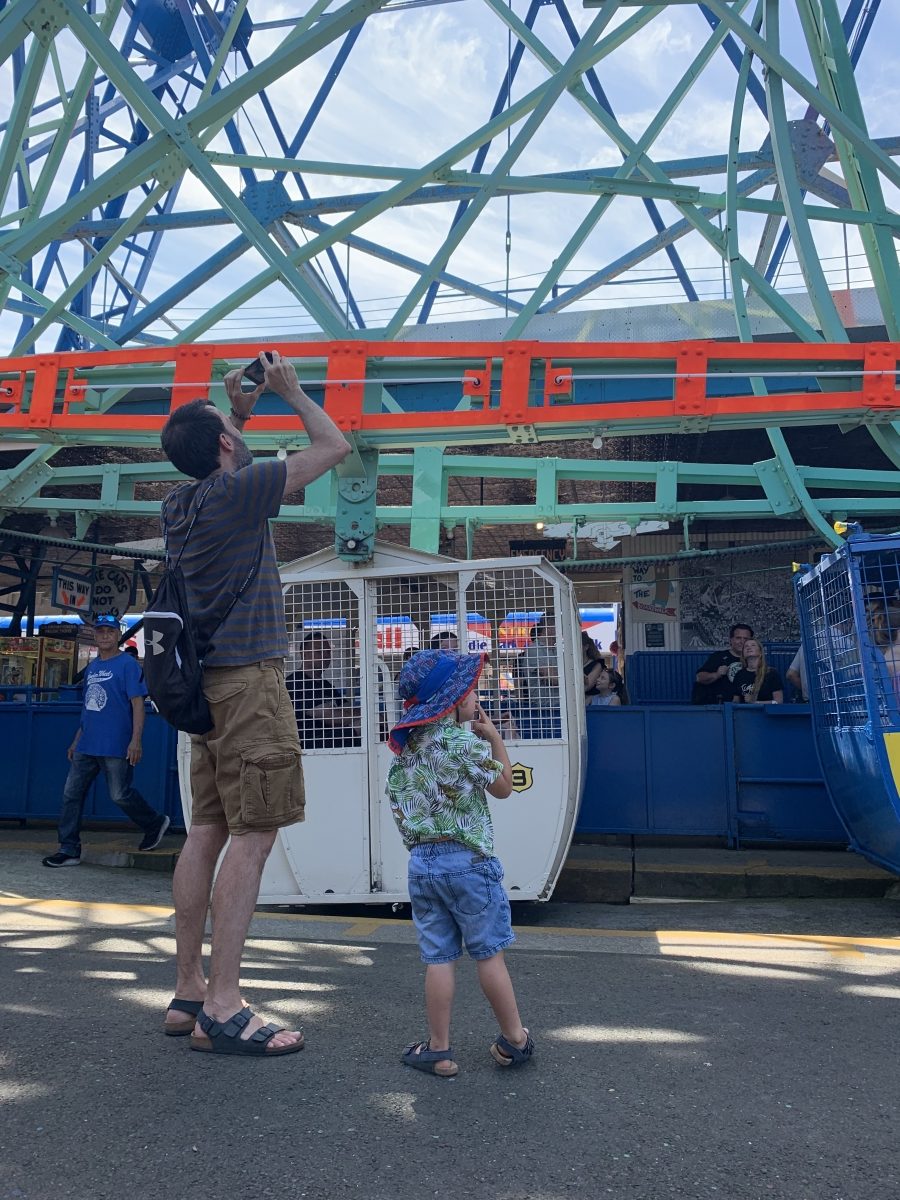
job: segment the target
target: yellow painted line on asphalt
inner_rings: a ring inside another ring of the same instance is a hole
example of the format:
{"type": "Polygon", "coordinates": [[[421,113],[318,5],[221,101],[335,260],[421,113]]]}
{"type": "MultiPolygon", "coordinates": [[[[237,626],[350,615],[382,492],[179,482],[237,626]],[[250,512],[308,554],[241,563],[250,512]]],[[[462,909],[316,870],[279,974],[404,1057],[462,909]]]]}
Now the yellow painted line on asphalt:
{"type": "MultiPolygon", "coordinates": [[[[23,897],[6,895],[0,897],[0,908],[13,908],[29,912],[63,915],[78,914],[89,918],[104,915],[118,915],[135,914],[139,916],[170,918],[174,916],[174,908],[170,906],[147,905],[115,902],[103,902],[23,897]]],[[[407,924],[412,922],[385,921],[379,918],[371,918],[325,914],[319,915],[300,913],[256,911],[256,918],[347,925],[347,936],[363,937],[381,927],[400,923],[407,924]]]]}
{"type": "Polygon", "coordinates": [[[837,953],[852,954],[857,947],[900,951],[900,938],[848,937],[825,935],[803,935],[718,931],[597,929],[540,925],[533,928],[518,929],[519,933],[535,932],[564,936],[579,936],[605,938],[655,939],[662,946],[721,946],[734,945],[749,948],[782,949],[795,949],[801,946],[837,953]]]}
{"type": "Polygon", "coordinates": [[[5,895],[0,897],[0,908],[14,908],[43,913],[70,914],[74,912],[91,914],[110,913],[131,913],[143,916],[158,916],[171,917],[175,910],[169,906],[143,905],[120,903],[38,898],[5,895]]]}
{"type": "MultiPolygon", "coordinates": [[[[720,931],[604,929],[542,925],[519,927],[518,933],[594,939],[623,939],[654,940],[662,947],[717,947],[730,946],[774,950],[805,948],[854,957],[866,949],[890,950],[900,953],[900,938],[720,931]]],[[[98,916],[105,914],[171,918],[175,910],[168,906],[37,898],[5,895],[0,897],[0,907],[48,914],[98,916]]],[[[412,925],[410,920],[338,915],[256,911],[257,918],[312,924],[317,923],[345,925],[345,937],[360,938],[372,935],[380,929],[412,925]]]]}

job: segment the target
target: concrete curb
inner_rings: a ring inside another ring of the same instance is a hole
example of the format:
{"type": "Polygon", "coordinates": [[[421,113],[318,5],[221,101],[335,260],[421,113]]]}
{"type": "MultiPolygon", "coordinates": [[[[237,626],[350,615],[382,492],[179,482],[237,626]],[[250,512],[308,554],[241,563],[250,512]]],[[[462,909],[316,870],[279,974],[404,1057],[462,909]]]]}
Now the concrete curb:
{"type": "MultiPolygon", "coordinates": [[[[637,847],[573,844],[552,896],[559,902],[627,904],[631,898],[689,900],[900,898],[900,879],[850,852],[767,850],[737,850],[682,847],[637,847]]],[[[94,866],[173,873],[184,841],[182,835],[169,835],[161,848],[147,853],[133,849],[132,838],[116,833],[100,832],[100,840],[86,840],[81,861],[94,866]]],[[[38,860],[53,849],[54,832],[34,828],[0,834],[0,850],[32,855],[38,860]]]]}
{"type": "Polygon", "coordinates": [[[119,850],[85,848],[82,852],[82,862],[90,865],[114,868],[127,868],[148,871],[174,872],[181,851],[130,852],[119,850]]]}

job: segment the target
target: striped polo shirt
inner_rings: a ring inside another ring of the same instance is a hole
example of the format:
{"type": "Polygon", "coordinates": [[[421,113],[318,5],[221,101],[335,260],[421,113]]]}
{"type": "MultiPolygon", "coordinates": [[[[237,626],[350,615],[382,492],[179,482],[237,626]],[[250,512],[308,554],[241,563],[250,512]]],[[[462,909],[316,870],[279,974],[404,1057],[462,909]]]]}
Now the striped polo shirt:
{"type": "Polygon", "coordinates": [[[241,586],[251,570],[263,538],[263,552],[257,575],[214,634],[203,663],[207,666],[238,666],[287,655],[288,645],[283,598],[273,540],[266,521],[279,513],[286,480],[286,464],[275,457],[254,463],[237,471],[212,475],[203,480],[187,482],[169,494],[163,504],[162,519],[171,561],[178,559],[197,500],[207,492],[181,560],[191,614],[197,629],[207,629],[241,586]]]}

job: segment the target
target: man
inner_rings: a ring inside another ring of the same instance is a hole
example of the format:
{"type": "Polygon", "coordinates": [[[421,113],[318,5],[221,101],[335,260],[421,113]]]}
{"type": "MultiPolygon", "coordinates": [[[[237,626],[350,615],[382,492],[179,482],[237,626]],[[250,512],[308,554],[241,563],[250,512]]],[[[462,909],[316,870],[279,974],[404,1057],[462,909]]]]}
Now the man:
{"type": "Polygon", "coordinates": [[[458,637],[454,632],[447,630],[443,630],[433,635],[430,640],[429,645],[430,649],[435,649],[456,652],[458,651],[458,637]]]}
{"type": "Polygon", "coordinates": [[[344,694],[324,678],[324,672],[331,666],[332,654],[330,642],[322,632],[310,631],[302,639],[300,654],[300,670],[287,678],[287,688],[295,710],[302,749],[326,749],[361,745],[360,709],[348,702],[344,694]]]}
{"type": "Polygon", "coordinates": [[[538,620],[529,633],[531,643],[522,654],[517,664],[516,673],[517,695],[519,699],[519,733],[524,739],[561,738],[561,722],[557,657],[556,630],[554,619],[545,615],[538,620]]]}
{"type": "Polygon", "coordinates": [[[711,655],[696,674],[691,700],[691,704],[716,704],[731,698],[732,692],[730,685],[741,668],[742,650],[745,642],[754,637],[754,631],[746,624],[733,624],[729,631],[729,649],[718,651],[711,655]]]}
{"type": "Polygon", "coordinates": [[[801,703],[808,703],[809,696],[808,689],[808,682],[804,652],[802,644],[798,649],[786,672],[787,679],[797,691],[801,703]]]}
{"type": "Polygon", "coordinates": [[[265,381],[250,392],[241,390],[242,370],[231,371],[223,380],[232,411],[228,417],[201,400],[174,409],[162,433],[162,446],[169,460],[193,481],[172,492],[162,507],[170,554],[177,558],[192,520],[196,519],[181,562],[191,614],[201,632],[218,618],[224,596],[237,594],[258,561],[255,576],[213,636],[204,661],[203,688],[215,727],[206,735],[192,737],[191,777],[193,801],[191,828],[177,866],[173,886],[176,914],[177,968],[176,997],[166,1015],[165,1033],[190,1035],[193,1050],[272,1057],[302,1050],[303,1033],[268,1025],[244,1006],[238,989],[241,957],[263,870],[279,829],[303,819],[305,801],[296,722],[283,677],[288,644],[281,585],[268,520],[278,514],[282,500],[326,473],[350,452],[350,446],[332,421],[301,389],[293,366],[276,352],[260,355],[265,381]],[[303,423],[311,445],[304,451],[254,462],[241,433],[263,391],[278,394],[303,423]],[[208,985],[202,970],[202,941],[210,893],[213,932],[208,985]],[[215,866],[227,841],[226,848],[212,889],[215,866]]]}
{"type": "Polygon", "coordinates": [[[83,680],[84,694],[81,722],[67,753],[71,764],[64,789],[63,804],[58,830],[59,850],[41,861],[50,868],[79,865],[81,855],[80,829],[85,797],[92,783],[102,770],[105,777],[110,797],[145,834],[138,849],[146,852],[158,846],[170,823],[170,818],[155,811],[132,785],[133,769],[142,757],[142,735],[145,713],[144,701],[147,691],[140,666],[131,656],[120,651],[118,644],[120,633],[118,621],[113,614],[100,614],[94,620],[94,634],[99,654],[85,669],[83,680]]]}

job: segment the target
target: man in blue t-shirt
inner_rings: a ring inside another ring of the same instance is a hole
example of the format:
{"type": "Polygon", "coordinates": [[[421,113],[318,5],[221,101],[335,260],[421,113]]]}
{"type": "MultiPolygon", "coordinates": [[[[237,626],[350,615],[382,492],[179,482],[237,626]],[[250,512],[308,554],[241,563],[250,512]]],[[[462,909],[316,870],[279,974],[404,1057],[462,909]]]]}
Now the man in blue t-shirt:
{"type": "Polygon", "coordinates": [[[98,654],[85,671],[83,679],[84,698],[81,722],[68,752],[70,767],[64,790],[63,806],[58,829],[59,850],[41,861],[50,868],[79,865],[81,855],[80,828],[85,798],[89,787],[102,770],[111,798],[144,833],[139,850],[153,850],[158,846],[170,823],[169,818],[151,808],[132,784],[133,768],[140,760],[147,690],[140,665],[133,656],[120,651],[118,643],[120,633],[118,621],[112,614],[101,614],[94,619],[94,631],[98,654]]]}

